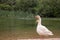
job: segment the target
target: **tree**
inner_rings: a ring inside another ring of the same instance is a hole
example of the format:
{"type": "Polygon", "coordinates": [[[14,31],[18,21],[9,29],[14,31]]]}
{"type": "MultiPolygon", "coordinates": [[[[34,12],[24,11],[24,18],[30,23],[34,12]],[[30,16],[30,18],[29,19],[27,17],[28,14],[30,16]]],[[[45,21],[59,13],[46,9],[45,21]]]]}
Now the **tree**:
{"type": "Polygon", "coordinates": [[[43,1],[40,0],[40,2],[39,6],[40,4],[39,8],[38,13],[44,16],[51,17],[55,17],[59,16],[60,10],[60,0],[41,0],[43,1]]]}
{"type": "Polygon", "coordinates": [[[21,10],[26,11],[30,10],[28,11],[34,10],[32,9],[38,5],[38,0],[16,0],[16,6],[21,10]]]}

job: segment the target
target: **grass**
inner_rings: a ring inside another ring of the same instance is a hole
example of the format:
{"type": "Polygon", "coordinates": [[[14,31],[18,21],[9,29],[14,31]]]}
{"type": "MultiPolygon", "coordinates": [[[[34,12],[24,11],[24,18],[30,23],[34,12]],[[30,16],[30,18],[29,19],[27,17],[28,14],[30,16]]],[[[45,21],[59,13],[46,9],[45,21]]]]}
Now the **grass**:
{"type": "MultiPolygon", "coordinates": [[[[4,16],[5,14],[1,12],[2,16],[0,18],[0,38],[10,38],[8,37],[13,38],[39,38],[39,36],[36,32],[36,26],[37,26],[35,22],[35,19],[29,18],[25,18],[21,19],[21,17],[17,17],[13,16],[14,14],[12,16],[12,11],[10,16],[10,11],[9,13],[8,11],[9,15],[8,13],[9,16],[4,16]],[[3,14],[4,14],[4,15],[3,16],[3,14]]],[[[60,18],[42,18],[42,24],[44,25],[55,34],[54,35],[53,37],[60,37],[60,30],[59,32],[60,28],[60,18]]],[[[6,13],[7,13],[7,12],[6,11],[6,13]]],[[[13,11],[13,13],[14,13],[14,12],[13,11]]]]}

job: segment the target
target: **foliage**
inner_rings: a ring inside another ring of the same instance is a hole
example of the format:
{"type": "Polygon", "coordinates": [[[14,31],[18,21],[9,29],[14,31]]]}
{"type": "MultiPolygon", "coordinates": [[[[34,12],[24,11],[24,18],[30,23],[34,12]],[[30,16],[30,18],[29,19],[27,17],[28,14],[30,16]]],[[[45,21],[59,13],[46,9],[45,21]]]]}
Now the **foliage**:
{"type": "Polygon", "coordinates": [[[16,6],[21,10],[25,11],[29,11],[34,10],[32,9],[38,5],[38,0],[16,0],[16,6]]]}
{"type": "Polygon", "coordinates": [[[19,10],[25,12],[36,14],[38,14],[45,17],[60,17],[60,0],[0,0],[0,10],[15,10],[15,11],[19,10]]]}
{"type": "Polygon", "coordinates": [[[45,16],[50,17],[59,17],[60,13],[59,10],[60,12],[60,2],[59,4],[60,0],[52,0],[48,1],[50,0],[44,0],[46,1],[41,1],[41,8],[39,9],[39,13],[40,13],[45,16]]]}
{"type": "Polygon", "coordinates": [[[7,10],[11,10],[13,8],[11,6],[4,4],[0,4],[0,9],[7,10]]]}

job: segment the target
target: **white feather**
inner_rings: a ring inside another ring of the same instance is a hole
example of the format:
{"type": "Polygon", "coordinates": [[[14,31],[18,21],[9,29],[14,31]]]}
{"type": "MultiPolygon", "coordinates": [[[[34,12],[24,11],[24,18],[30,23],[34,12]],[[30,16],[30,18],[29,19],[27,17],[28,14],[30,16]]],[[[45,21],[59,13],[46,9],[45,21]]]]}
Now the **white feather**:
{"type": "Polygon", "coordinates": [[[38,24],[37,25],[37,29],[36,30],[39,35],[43,35],[48,36],[49,35],[53,35],[53,33],[44,26],[41,24],[41,17],[40,16],[36,16],[37,20],[38,18],[37,22],[38,24]]]}

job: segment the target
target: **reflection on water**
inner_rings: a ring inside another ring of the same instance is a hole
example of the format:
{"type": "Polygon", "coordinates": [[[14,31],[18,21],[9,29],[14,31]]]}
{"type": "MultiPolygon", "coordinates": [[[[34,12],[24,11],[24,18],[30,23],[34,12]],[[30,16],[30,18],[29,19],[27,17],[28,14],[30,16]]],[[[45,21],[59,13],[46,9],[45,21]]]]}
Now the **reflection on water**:
{"type": "MultiPolygon", "coordinates": [[[[0,25],[1,23],[0,27],[1,25],[0,30],[0,39],[4,39],[15,38],[13,39],[18,38],[40,38],[40,37],[36,32],[36,25],[35,20],[23,20],[19,19],[21,20],[17,19],[13,20],[7,19],[9,20],[1,20],[1,21],[0,25]],[[2,26],[2,24],[3,24],[3,25],[2,26]]],[[[48,26],[46,27],[54,33],[55,34],[52,36],[50,36],[55,38],[56,36],[56,38],[60,37],[60,33],[59,29],[60,31],[59,25],[60,27],[60,20],[47,20],[43,19],[42,21],[43,23],[42,24],[46,26],[48,26]]]]}

